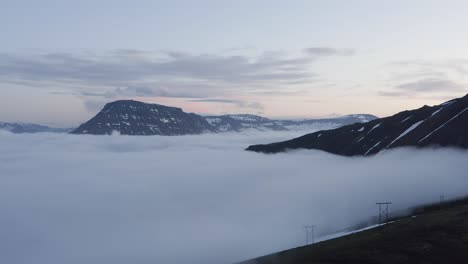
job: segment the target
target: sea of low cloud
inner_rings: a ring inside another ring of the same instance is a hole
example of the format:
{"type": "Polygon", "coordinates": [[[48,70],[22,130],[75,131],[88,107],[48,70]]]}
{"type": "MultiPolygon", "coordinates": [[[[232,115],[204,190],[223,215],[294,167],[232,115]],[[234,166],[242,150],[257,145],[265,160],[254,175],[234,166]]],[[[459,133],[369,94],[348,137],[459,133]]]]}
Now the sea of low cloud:
{"type": "Polygon", "coordinates": [[[303,245],[305,238],[304,225],[316,225],[317,236],[324,235],[362,222],[377,214],[376,201],[392,201],[391,210],[396,211],[419,204],[438,201],[441,194],[448,199],[468,195],[468,152],[454,149],[433,149],[427,150],[401,149],[366,158],[345,158],[318,151],[297,151],[285,154],[267,155],[243,151],[250,144],[272,142],[298,136],[297,132],[254,132],[172,137],[93,136],[50,134],[16,135],[0,131],[0,263],[17,264],[137,264],[141,263],[182,264],[221,264],[232,263],[280,250],[303,245]]]}

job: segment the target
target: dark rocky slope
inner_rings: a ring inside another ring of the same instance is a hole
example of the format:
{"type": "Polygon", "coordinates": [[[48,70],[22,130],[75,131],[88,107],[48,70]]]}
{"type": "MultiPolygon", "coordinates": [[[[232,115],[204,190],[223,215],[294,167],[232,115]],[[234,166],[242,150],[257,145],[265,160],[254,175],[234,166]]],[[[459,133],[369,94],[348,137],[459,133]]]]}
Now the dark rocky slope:
{"type": "Polygon", "coordinates": [[[309,134],[287,141],[263,145],[249,146],[246,150],[267,153],[274,153],[281,152],[291,149],[317,149],[336,154],[348,156],[359,155],[371,155],[387,149],[405,146],[425,147],[430,146],[450,146],[468,149],[468,95],[462,98],[455,99],[436,106],[424,106],[416,110],[404,111],[389,117],[377,119],[366,123],[350,125],[331,130],[321,131],[309,134]]]}
{"type": "Polygon", "coordinates": [[[71,133],[76,134],[85,134],[102,135],[111,134],[116,131],[123,135],[176,135],[199,134],[209,132],[216,132],[216,129],[212,126],[202,117],[198,115],[184,112],[179,108],[171,107],[155,104],[149,104],[131,100],[122,100],[106,104],[104,108],[93,118],[80,126],[71,133]]]}

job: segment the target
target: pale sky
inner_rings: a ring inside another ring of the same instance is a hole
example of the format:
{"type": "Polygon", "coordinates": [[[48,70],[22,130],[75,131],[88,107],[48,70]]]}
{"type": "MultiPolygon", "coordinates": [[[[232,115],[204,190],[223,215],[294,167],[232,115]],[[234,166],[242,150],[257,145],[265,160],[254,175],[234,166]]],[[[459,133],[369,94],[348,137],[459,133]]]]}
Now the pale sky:
{"type": "Polygon", "coordinates": [[[366,113],[385,116],[407,109],[436,104],[468,93],[468,1],[432,0],[380,1],[376,0],[346,1],[281,0],[195,1],[118,1],[114,0],[88,1],[10,1],[0,0],[0,121],[15,122],[31,122],[59,126],[74,126],[92,117],[105,103],[120,99],[132,99],[181,107],[186,111],[204,114],[249,113],[276,118],[322,117],[339,114],[366,113]]]}

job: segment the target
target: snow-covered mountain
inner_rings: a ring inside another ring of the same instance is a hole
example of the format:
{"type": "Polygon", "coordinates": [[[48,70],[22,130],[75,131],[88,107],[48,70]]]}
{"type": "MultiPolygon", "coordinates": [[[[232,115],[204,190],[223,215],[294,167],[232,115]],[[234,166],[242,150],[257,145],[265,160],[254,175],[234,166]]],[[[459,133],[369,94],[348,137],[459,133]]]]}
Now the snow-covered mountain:
{"type": "Polygon", "coordinates": [[[220,132],[233,132],[231,131],[239,132],[246,129],[267,130],[272,130],[276,131],[287,130],[284,126],[276,124],[276,121],[263,117],[254,115],[242,114],[237,115],[232,115],[210,116],[206,116],[205,119],[220,132]]]}
{"type": "Polygon", "coordinates": [[[379,118],[375,116],[367,114],[357,114],[353,115],[349,115],[333,118],[317,119],[295,120],[278,120],[274,122],[279,125],[283,126],[285,129],[290,130],[308,131],[313,130],[325,130],[337,128],[346,125],[357,123],[361,123],[370,121],[379,118]]]}
{"type": "Polygon", "coordinates": [[[436,106],[424,106],[416,110],[404,111],[389,117],[373,120],[367,123],[350,125],[332,130],[320,131],[287,141],[263,145],[248,146],[247,150],[268,153],[282,152],[291,149],[317,149],[326,151],[331,153],[349,156],[358,155],[371,155],[387,149],[405,146],[425,147],[430,146],[450,146],[464,148],[468,148],[468,96],[452,100],[436,106]]]}
{"type": "Polygon", "coordinates": [[[43,132],[54,133],[67,133],[71,131],[73,129],[63,128],[54,128],[42,125],[27,123],[14,123],[0,122],[0,130],[6,130],[13,133],[39,133],[43,132]]]}
{"type": "Polygon", "coordinates": [[[122,100],[107,104],[96,116],[76,129],[71,133],[78,134],[90,134],[101,135],[110,134],[115,131],[125,135],[179,135],[209,133],[220,132],[239,132],[248,129],[252,129],[264,131],[305,130],[330,129],[358,122],[361,123],[366,121],[375,119],[377,117],[370,115],[352,115],[336,118],[301,120],[274,120],[259,116],[243,114],[233,115],[207,116],[201,116],[196,114],[183,112],[180,108],[171,107],[155,104],[150,104],[129,100],[122,100]]]}
{"type": "Polygon", "coordinates": [[[226,132],[227,131],[234,131],[238,132],[247,129],[283,131],[292,130],[306,131],[315,130],[332,129],[346,125],[356,123],[368,122],[377,118],[376,116],[365,114],[361,114],[359,115],[349,115],[335,118],[319,119],[291,120],[276,120],[254,115],[233,115],[211,116],[205,117],[211,125],[215,126],[218,131],[226,132]]]}

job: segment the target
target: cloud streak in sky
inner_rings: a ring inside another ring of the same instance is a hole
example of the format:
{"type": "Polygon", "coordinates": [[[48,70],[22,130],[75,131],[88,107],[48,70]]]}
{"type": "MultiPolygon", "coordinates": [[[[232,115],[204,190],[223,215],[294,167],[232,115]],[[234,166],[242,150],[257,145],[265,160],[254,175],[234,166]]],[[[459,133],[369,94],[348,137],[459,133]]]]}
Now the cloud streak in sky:
{"type": "Polygon", "coordinates": [[[227,134],[171,137],[85,136],[48,134],[36,135],[15,135],[0,131],[0,235],[0,262],[12,264],[26,263],[45,264],[116,264],[123,263],[208,264],[231,263],[288,248],[303,245],[303,225],[314,224],[319,236],[365,221],[376,214],[375,201],[392,200],[391,212],[421,203],[437,201],[441,194],[450,199],[465,194],[468,187],[466,151],[446,149],[420,151],[412,149],[402,149],[367,158],[344,158],[316,151],[301,151],[276,155],[266,155],[242,151],[247,145],[284,140],[298,135],[293,132],[227,134]]]}
{"type": "Polygon", "coordinates": [[[207,98],[203,99],[192,99],[188,101],[195,102],[215,103],[230,104],[232,104],[237,106],[241,108],[248,108],[252,109],[261,110],[264,108],[263,105],[257,102],[249,102],[241,100],[222,99],[216,98],[207,98]]]}
{"type": "Polygon", "coordinates": [[[328,47],[312,47],[310,48],[305,49],[305,52],[313,56],[331,56],[335,55],[340,56],[348,56],[356,54],[354,49],[339,49],[328,47]]]}
{"type": "Polygon", "coordinates": [[[397,97],[424,98],[429,96],[427,95],[443,98],[448,98],[453,97],[457,94],[461,95],[467,92],[468,85],[462,82],[455,81],[465,77],[468,72],[468,60],[457,59],[459,60],[428,61],[420,60],[394,62],[387,65],[388,69],[391,69],[392,74],[388,82],[390,86],[394,86],[390,89],[378,91],[381,96],[397,97]]]}
{"type": "Polygon", "coordinates": [[[316,74],[310,71],[309,67],[315,60],[328,56],[352,55],[352,50],[341,50],[325,47],[305,49],[305,53],[296,56],[278,52],[265,52],[257,56],[225,54],[192,54],[174,51],[162,52],[150,52],[134,50],[119,50],[104,54],[84,53],[71,53],[19,54],[0,54],[0,81],[5,82],[23,82],[33,86],[46,86],[51,82],[68,85],[72,84],[90,88],[81,94],[87,96],[96,93],[96,88],[105,89],[102,96],[110,96],[114,93],[147,96],[192,97],[198,93],[200,97],[221,94],[227,89],[248,89],[255,87],[269,86],[269,90],[278,86],[309,82],[316,78],[316,74]]]}
{"type": "Polygon", "coordinates": [[[45,54],[33,56],[25,56],[1,55],[0,75],[4,77],[16,77],[28,80],[42,80],[75,81],[94,84],[114,85],[121,82],[130,82],[151,80],[163,77],[168,78],[185,78],[201,80],[221,81],[238,84],[248,82],[281,81],[295,80],[310,77],[303,69],[311,60],[307,59],[287,59],[275,54],[267,54],[255,59],[241,56],[197,55],[167,53],[157,59],[150,56],[137,56],[125,52],[115,53],[103,56],[99,55],[73,54],[66,53],[52,54],[45,54]]]}
{"type": "Polygon", "coordinates": [[[458,91],[463,90],[464,86],[449,80],[430,78],[413,82],[401,84],[397,86],[398,89],[417,92],[430,92],[451,91],[458,91]]]}

